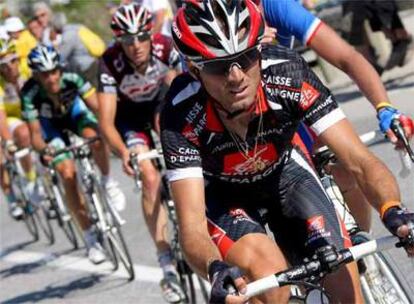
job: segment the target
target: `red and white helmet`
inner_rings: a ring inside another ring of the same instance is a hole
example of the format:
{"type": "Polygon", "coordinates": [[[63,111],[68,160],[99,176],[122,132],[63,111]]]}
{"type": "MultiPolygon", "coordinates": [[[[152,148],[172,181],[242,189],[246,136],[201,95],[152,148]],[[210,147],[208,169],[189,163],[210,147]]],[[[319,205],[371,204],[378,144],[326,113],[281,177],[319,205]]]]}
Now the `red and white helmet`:
{"type": "Polygon", "coordinates": [[[179,51],[191,61],[198,61],[219,58],[239,53],[259,43],[264,33],[264,21],[258,7],[250,0],[186,0],[182,8],[178,10],[172,26],[172,34],[175,43],[179,51]]]}
{"type": "Polygon", "coordinates": [[[137,34],[150,32],[152,28],[152,14],[143,6],[139,5],[135,3],[131,3],[131,4],[120,6],[114,14],[111,23],[111,27],[115,36],[118,37],[124,35],[137,35],[137,34]]]}

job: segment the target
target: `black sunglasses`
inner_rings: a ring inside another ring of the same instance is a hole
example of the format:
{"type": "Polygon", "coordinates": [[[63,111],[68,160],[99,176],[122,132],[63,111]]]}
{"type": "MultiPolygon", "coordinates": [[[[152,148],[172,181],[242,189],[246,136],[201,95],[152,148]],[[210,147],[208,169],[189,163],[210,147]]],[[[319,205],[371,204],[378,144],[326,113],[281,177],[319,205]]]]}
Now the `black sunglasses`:
{"type": "Polygon", "coordinates": [[[133,45],[137,39],[139,43],[140,42],[143,42],[149,40],[151,36],[149,32],[144,32],[136,35],[123,35],[117,38],[117,40],[123,44],[128,45],[133,45]]]}
{"type": "Polygon", "coordinates": [[[197,68],[208,74],[215,75],[227,75],[230,71],[233,66],[238,66],[240,69],[245,70],[249,69],[253,64],[257,62],[260,58],[261,53],[259,44],[255,46],[250,48],[249,48],[242,52],[234,55],[221,58],[219,58],[193,63],[197,68]]]}

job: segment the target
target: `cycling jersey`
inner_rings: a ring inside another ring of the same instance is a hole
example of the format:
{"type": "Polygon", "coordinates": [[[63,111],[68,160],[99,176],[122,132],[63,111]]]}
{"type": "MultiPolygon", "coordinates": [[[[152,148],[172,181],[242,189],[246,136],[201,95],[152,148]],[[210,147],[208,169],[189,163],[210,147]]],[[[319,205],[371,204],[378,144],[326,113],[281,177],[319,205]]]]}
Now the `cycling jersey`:
{"type": "Polygon", "coordinates": [[[177,52],[173,47],[171,38],[158,34],[154,34],[152,42],[152,55],[145,74],[140,74],[129,60],[123,50],[121,45],[117,43],[110,47],[101,58],[98,76],[99,83],[98,88],[99,92],[112,94],[116,94],[118,99],[117,110],[115,121],[115,126],[128,146],[139,144],[151,145],[150,135],[149,132],[153,125],[154,115],[159,105],[164,102],[166,92],[168,88],[164,82],[164,78],[170,69],[179,69],[180,63],[179,56],[177,52]]]}
{"type": "MultiPolygon", "coordinates": [[[[1,81],[0,84],[0,110],[5,110],[7,117],[12,117],[21,118],[21,105],[20,100],[19,93],[16,88],[13,84],[7,82],[1,81]]],[[[19,88],[21,88],[25,81],[21,76],[18,81],[19,88]]]]}
{"type": "Polygon", "coordinates": [[[162,88],[163,81],[168,71],[173,68],[178,68],[179,64],[179,57],[177,52],[173,47],[171,38],[159,34],[153,35],[152,46],[152,55],[145,74],[139,74],[124,52],[121,45],[117,43],[106,50],[101,59],[99,73],[99,83],[98,92],[117,94],[119,102],[134,103],[141,103],[154,101],[156,97],[162,88]]]}
{"type": "Polygon", "coordinates": [[[282,45],[289,46],[292,34],[297,39],[301,41],[304,45],[308,45],[323,22],[313,15],[297,2],[294,0],[262,0],[266,22],[272,27],[277,28],[277,39],[282,45]]]}
{"type": "Polygon", "coordinates": [[[293,145],[291,142],[299,123],[303,120],[318,135],[343,118],[344,114],[339,108],[330,92],[310,69],[305,61],[295,52],[279,46],[267,45],[262,49],[262,84],[259,88],[260,105],[256,103],[256,114],[262,108],[263,122],[262,132],[257,133],[260,115],[256,115],[250,123],[247,132],[246,142],[249,148],[248,155],[256,154],[256,159],[248,158],[240,151],[218,117],[212,101],[199,82],[187,74],[177,77],[171,86],[170,93],[162,113],[162,141],[168,176],[171,181],[194,177],[204,177],[211,180],[233,183],[254,184],[272,174],[288,157],[293,145]],[[257,149],[254,149],[258,137],[257,149]]]}
{"type": "Polygon", "coordinates": [[[18,90],[20,90],[25,82],[30,76],[30,70],[26,69],[26,67],[23,62],[19,59],[19,77],[17,86],[18,86],[17,90],[13,84],[7,82],[0,76],[0,109],[5,111],[7,116],[10,117],[21,118],[21,104],[18,90]]]}
{"type": "Polygon", "coordinates": [[[35,120],[41,117],[49,119],[59,119],[69,114],[75,101],[78,96],[86,98],[92,94],[95,90],[95,88],[91,86],[89,82],[84,81],[78,74],[62,72],[60,83],[60,90],[55,101],[51,98],[39,82],[32,78],[27,81],[23,87],[21,93],[23,112],[23,116],[26,120],[31,121],[35,120]]]}

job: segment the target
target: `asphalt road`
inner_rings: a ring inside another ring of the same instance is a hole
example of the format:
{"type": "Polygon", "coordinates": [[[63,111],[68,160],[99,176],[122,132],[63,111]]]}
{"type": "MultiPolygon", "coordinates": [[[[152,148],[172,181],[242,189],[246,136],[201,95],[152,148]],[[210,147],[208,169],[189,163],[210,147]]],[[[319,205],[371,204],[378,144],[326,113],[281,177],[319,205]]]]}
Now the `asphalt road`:
{"type": "MultiPolygon", "coordinates": [[[[57,241],[53,246],[48,246],[44,238],[35,243],[30,243],[31,239],[23,224],[10,220],[4,201],[4,197],[0,194],[0,303],[25,303],[30,302],[53,303],[163,303],[159,291],[158,282],[161,277],[161,273],[157,266],[154,247],[150,239],[143,220],[137,193],[133,192],[133,182],[121,173],[119,160],[113,160],[112,165],[114,174],[128,198],[128,205],[122,215],[127,221],[124,227],[124,234],[129,245],[133,260],[136,265],[137,279],[129,284],[123,271],[112,272],[109,264],[105,263],[98,266],[91,265],[85,258],[85,251],[81,249],[73,252],[58,228],[56,229],[57,241]]],[[[342,107],[360,134],[375,129],[377,125],[373,110],[361,97],[354,86],[335,93],[342,107]]],[[[379,144],[371,148],[391,169],[397,177],[402,191],[402,200],[414,211],[414,172],[404,179],[397,176],[401,166],[397,155],[389,144],[379,144]]],[[[402,111],[414,116],[414,74],[410,72],[388,83],[391,98],[402,111]]],[[[392,250],[391,255],[403,275],[414,285],[414,261],[407,258],[402,250],[392,250]]],[[[386,232],[379,222],[378,216],[374,213],[374,235],[382,235],[386,232]]]]}

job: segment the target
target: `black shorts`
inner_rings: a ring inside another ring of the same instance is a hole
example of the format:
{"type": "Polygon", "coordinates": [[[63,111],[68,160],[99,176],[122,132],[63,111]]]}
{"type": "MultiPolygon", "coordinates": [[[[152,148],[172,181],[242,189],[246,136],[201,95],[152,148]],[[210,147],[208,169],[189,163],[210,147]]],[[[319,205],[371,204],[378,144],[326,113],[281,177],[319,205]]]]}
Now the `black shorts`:
{"type": "Polygon", "coordinates": [[[165,96],[169,86],[163,85],[163,86],[159,93],[153,101],[136,103],[128,101],[123,102],[123,101],[117,103],[117,111],[115,121],[115,125],[122,138],[128,147],[131,147],[137,145],[144,145],[152,147],[153,143],[151,132],[154,128],[154,121],[156,113],[160,112],[161,107],[165,100],[165,96]]]}
{"type": "Polygon", "coordinates": [[[293,150],[287,161],[278,172],[261,183],[253,185],[233,185],[220,182],[207,182],[206,193],[207,215],[209,232],[213,241],[218,247],[223,257],[225,257],[232,244],[245,235],[251,233],[266,233],[264,226],[267,224],[273,233],[277,243],[292,265],[301,262],[304,257],[311,256],[317,248],[329,244],[333,244],[339,249],[350,246],[350,239],[333,206],[329,200],[316,174],[303,155],[298,150],[293,150]]]}

